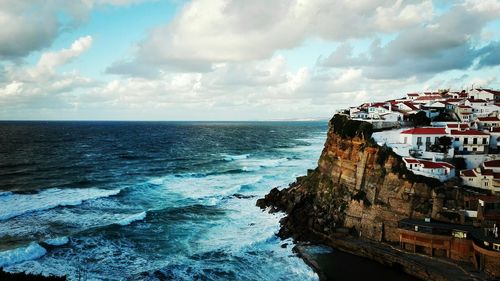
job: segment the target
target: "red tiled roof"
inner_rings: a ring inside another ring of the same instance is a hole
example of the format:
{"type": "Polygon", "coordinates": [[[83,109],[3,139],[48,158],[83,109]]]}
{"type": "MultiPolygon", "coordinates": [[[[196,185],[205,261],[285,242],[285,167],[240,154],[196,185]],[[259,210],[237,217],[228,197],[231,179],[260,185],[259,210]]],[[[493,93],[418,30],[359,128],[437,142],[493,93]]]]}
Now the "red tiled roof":
{"type": "Polygon", "coordinates": [[[487,161],[483,163],[484,167],[491,167],[500,168],[500,160],[490,160],[492,161],[487,161]]]}
{"type": "Polygon", "coordinates": [[[371,107],[382,107],[386,105],[388,103],[384,102],[379,102],[375,103],[373,103],[372,102],[371,107]]]}
{"type": "Polygon", "coordinates": [[[412,164],[418,164],[419,162],[419,160],[412,158],[405,157],[405,158],[402,159],[407,163],[412,164]]]}
{"type": "Polygon", "coordinates": [[[499,133],[500,131],[500,127],[493,127],[495,128],[491,128],[491,132],[499,133]]]}
{"type": "Polygon", "coordinates": [[[468,129],[469,127],[469,125],[467,124],[446,124],[447,128],[451,128],[449,129],[453,128],[468,129]]]}
{"type": "Polygon", "coordinates": [[[401,134],[405,134],[422,135],[446,135],[446,132],[444,128],[440,127],[425,127],[423,128],[415,128],[407,130],[401,132],[401,134]]]}
{"type": "Polygon", "coordinates": [[[446,102],[450,103],[454,103],[462,101],[464,99],[456,98],[450,98],[452,99],[447,99],[446,102]]]}
{"type": "Polygon", "coordinates": [[[442,98],[442,97],[438,95],[436,96],[421,96],[415,99],[416,100],[420,100],[418,101],[425,100],[433,100],[442,98]]]}
{"type": "Polygon", "coordinates": [[[490,134],[482,132],[477,130],[471,129],[463,131],[455,130],[451,130],[451,135],[478,135],[487,136],[490,134]]]}
{"type": "Polygon", "coordinates": [[[484,169],[481,171],[481,175],[486,176],[493,176],[493,170],[489,169],[484,169]]]}
{"type": "Polygon", "coordinates": [[[469,102],[474,103],[485,103],[486,101],[482,99],[467,99],[469,102]]]}
{"type": "Polygon", "coordinates": [[[500,119],[497,118],[499,117],[478,117],[478,119],[477,117],[478,121],[484,122],[487,121],[500,121],[500,119]]]}
{"type": "Polygon", "coordinates": [[[472,170],[464,170],[460,171],[460,173],[462,176],[471,177],[476,177],[476,175],[474,171],[475,170],[470,169],[472,170]]]}
{"type": "Polygon", "coordinates": [[[429,169],[444,168],[448,168],[453,169],[454,167],[453,165],[445,162],[436,162],[425,160],[418,159],[406,157],[404,158],[403,158],[406,163],[411,164],[422,164],[423,168],[429,169]]]}
{"type": "Polygon", "coordinates": [[[402,102],[403,104],[407,106],[411,109],[414,110],[418,110],[418,108],[411,102],[402,102]]]}
{"type": "Polygon", "coordinates": [[[464,105],[460,105],[457,107],[462,108],[472,108],[472,107],[464,105]]]}
{"type": "Polygon", "coordinates": [[[500,91],[498,91],[490,89],[476,89],[479,91],[485,91],[495,95],[500,95],[500,91]]]}
{"type": "Polygon", "coordinates": [[[420,163],[424,165],[422,166],[425,168],[431,169],[440,168],[453,168],[455,167],[451,164],[444,162],[436,162],[424,160],[419,160],[420,163]]]}

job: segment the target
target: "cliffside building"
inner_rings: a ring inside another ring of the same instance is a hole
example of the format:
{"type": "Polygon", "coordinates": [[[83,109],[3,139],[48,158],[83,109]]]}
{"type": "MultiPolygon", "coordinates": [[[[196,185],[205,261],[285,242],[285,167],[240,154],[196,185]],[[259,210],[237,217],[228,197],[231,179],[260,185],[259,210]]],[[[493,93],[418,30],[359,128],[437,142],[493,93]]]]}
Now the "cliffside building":
{"type": "Polygon", "coordinates": [[[407,168],[415,174],[431,177],[437,179],[441,181],[445,181],[455,177],[455,167],[451,164],[444,162],[438,162],[406,157],[402,159],[405,163],[407,168]]]}
{"type": "Polygon", "coordinates": [[[487,190],[494,194],[500,194],[500,160],[485,161],[480,167],[474,169],[464,170],[460,171],[460,177],[464,185],[482,189],[487,190]]]}

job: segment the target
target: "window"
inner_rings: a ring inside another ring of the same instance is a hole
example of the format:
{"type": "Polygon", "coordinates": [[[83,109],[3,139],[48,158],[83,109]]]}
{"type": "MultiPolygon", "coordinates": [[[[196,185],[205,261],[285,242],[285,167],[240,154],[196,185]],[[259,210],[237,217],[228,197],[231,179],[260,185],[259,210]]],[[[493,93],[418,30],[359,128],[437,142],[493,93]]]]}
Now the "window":
{"type": "Polygon", "coordinates": [[[477,151],[477,149],[478,148],[474,147],[473,146],[472,151],[477,151]]]}
{"type": "Polygon", "coordinates": [[[404,137],[404,142],[406,145],[407,141],[407,137],[404,137]]]}
{"type": "Polygon", "coordinates": [[[468,151],[467,147],[465,147],[464,146],[463,151],[468,151]]]}
{"type": "Polygon", "coordinates": [[[437,144],[438,143],[438,139],[440,138],[436,137],[435,138],[434,143],[437,144]]]}
{"type": "MultiPolygon", "coordinates": [[[[460,140],[459,137],[456,137],[454,140],[458,142],[460,140]]],[[[500,137],[498,138],[499,140],[500,142],[500,137]]]]}
{"type": "Polygon", "coordinates": [[[485,183],[484,181],[484,186],[488,186],[489,183],[486,181],[485,183]]]}
{"type": "Polygon", "coordinates": [[[477,138],[473,138],[473,144],[477,144],[477,138]]]}
{"type": "Polygon", "coordinates": [[[417,146],[420,146],[422,143],[422,137],[417,137],[417,146]]]}
{"type": "Polygon", "coordinates": [[[484,137],[482,143],[485,144],[487,144],[487,139],[485,138],[484,137]]]}
{"type": "Polygon", "coordinates": [[[468,139],[469,138],[465,137],[463,142],[464,144],[468,144],[468,139]]]}

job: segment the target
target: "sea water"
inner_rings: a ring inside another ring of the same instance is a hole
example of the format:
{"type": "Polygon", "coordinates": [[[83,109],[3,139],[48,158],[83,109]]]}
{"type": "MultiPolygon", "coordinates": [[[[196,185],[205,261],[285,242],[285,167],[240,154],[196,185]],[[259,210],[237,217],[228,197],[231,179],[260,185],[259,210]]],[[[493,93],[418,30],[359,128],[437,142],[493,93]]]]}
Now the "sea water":
{"type": "Polygon", "coordinates": [[[279,221],[283,214],[269,214],[256,207],[254,202],[274,187],[286,187],[298,176],[315,167],[326,137],[326,122],[0,122],[0,267],[9,272],[23,272],[47,275],[67,275],[70,280],[227,280],[317,280],[317,275],[293,253],[289,241],[282,241],[274,235],[279,229],[279,221]]]}

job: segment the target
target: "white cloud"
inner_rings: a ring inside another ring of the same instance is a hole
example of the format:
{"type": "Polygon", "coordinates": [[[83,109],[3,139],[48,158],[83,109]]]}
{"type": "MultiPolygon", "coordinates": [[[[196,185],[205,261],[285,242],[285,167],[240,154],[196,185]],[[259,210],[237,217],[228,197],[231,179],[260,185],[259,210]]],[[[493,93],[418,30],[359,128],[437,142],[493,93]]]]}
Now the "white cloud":
{"type": "Polygon", "coordinates": [[[0,0],[0,45],[0,60],[5,59],[16,59],[24,57],[34,51],[41,50],[50,46],[54,40],[62,32],[67,31],[87,20],[91,10],[104,5],[128,5],[141,2],[144,0],[73,0],[69,1],[65,0],[37,1],[29,0],[0,0]]]}
{"type": "Polygon", "coordinates": [[[139,44],[135,60],[131,62],[118,62],[107,70],[112,73],[125,74],[139,74],[129,67],[143,64],[168,70],[199,71],[209,71],[214,63],[258,60],[271,57],[277,50],[294,48],[309,38],[318,37],[328,40],[342,40],[353,38],[371,37],[374,32],[391,32],[418,25],[432,16],[431,2],[427,1],[411,4],[386,0],[364,1],[339,0],[334,2],[323,0],[283,0],[269,1],[265,0],[247,1],[211,0],[194,0],[185,5],[179,14],[171,22],[152,31],[148,38],[139,44]]]}

